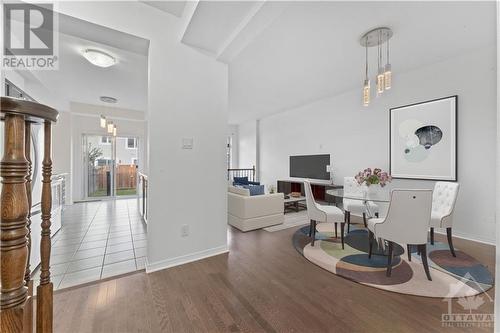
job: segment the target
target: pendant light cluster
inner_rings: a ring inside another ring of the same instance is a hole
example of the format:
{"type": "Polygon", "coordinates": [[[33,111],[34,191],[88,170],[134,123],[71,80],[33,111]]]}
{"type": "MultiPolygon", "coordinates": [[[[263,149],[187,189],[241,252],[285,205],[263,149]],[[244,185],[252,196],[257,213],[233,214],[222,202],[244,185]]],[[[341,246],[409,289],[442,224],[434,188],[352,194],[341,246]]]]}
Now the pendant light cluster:
{"type": "Polygon", "coordinates": [[[391,89],[392,81],[392,72],[389,55],[390,54],[389,41],[393,34],[392,29],[385,27],[380,27],[369,31],[362,36],[359,43],[365,48],[365,76],[363,88],[363,105],[366,106],[370,105],[371,89],[369,76],[368,55],[368,48],[377,46],[377,61],[376,92],[377,96],[380,96],[386,90],[391,89]],[[383,49],[384,43],[386,50],[386,64],[383,63],[383,49]]]}
{"type": "Polygon", "coordinates": [[[107,120],[105,116],[101,114],[100,119],[100,127],[106,129],[108,134],[111,134],[116,137],[117,133],[117,129],[116,124],[115,124],[111,121],[107,120]]]}

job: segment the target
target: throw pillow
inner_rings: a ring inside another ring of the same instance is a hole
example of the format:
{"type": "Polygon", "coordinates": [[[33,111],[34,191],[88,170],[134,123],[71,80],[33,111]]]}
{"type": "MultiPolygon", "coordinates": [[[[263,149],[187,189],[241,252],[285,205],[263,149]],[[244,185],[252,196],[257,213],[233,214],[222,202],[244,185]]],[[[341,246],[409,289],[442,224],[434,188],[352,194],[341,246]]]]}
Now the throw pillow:
{"type": "Polygon", "coordinates": [[[234,177],[233,180],[233,185],[249,185],[248,177],[234,177]]]}
{"type": "Polygon", "coordinates": [[[265,189],[264,185],[247,185],[243,187],[247,188],[250,192],[250,196],[254,196],[261,195],[265,194],[265,189]]]}

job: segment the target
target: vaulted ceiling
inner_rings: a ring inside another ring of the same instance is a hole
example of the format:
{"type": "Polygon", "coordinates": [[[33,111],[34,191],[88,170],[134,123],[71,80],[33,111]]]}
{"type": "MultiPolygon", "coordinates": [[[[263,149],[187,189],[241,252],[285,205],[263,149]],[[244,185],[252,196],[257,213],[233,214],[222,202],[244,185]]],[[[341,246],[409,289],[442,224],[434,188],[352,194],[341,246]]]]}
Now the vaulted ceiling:
{"type": "MultiPolygon", "coordinates": [[[[283,111],[293,107],[360,87],[364,73],[364,50],[359,44],[360,35],[374,27],[387,26],[393,29],[395,35],[391,41],[391,59],[395,82],[399,73],[440,61],[483,46],[495,44],[496,34],[495,2],[448,2],[306,1],[140,1],[144,6],[153,7],[167,15],[186,22],[185,30],[181,32],[181,42],[227,65],[229,69],[229,123],[239,123],[283,111]]],[[[37,77],[72,101],[100,105],[99,96],[108,95],[118,98],[118,107],[140,110],[147,110],[147,58],[149,42],[144,39],[73,18],[60,16],[60,71],[37,73],[37,77]],[[82,49],[91,47],[104,50],[118,58],[118,65],[103,69],[92,66],[81,55],[82,49]]],[[[375,50],[371,50],[370,64],[372,76],[375,69],[375,50]]]]}
{"type": "MultiPolygon", "coordinates": [[[[387,26],[393,29],[395,35],[391,41],[391,59],[396,81],[398,73],[418,68],[483,46],[495,44],[496,32],[495,2],[393,2],[359,1],[343,2],[336,1],[324,2],[303,1],[295,2],[237,2],[199,1],[181,41],[198,49],[229,65],[229,107],[230,123],[238,123],[276,113],[305,103],[360,87],[364,73],[364,50],[359,44],[359,38],[365,32],[377,26],[387,26]]],[[[375,68],[375,50],[371,50],[371,66],[373,76],[375,68]]]]}

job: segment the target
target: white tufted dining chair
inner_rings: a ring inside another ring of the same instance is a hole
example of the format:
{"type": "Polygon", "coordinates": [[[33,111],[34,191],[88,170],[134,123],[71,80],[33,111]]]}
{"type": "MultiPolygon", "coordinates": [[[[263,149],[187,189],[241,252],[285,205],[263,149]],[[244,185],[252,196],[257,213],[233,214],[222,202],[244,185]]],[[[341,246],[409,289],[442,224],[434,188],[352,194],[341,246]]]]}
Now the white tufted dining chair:
{"type": "Polygon", "coordinates": [[[436,182],[433,193],[432,202],[432,207],[430,223],[430,232],[431,244],[434,244],[434,228],[446,228],[448,242],[452,256],[456,257],[452,241],[452,236],[453,214],[454,208],[458,195],[459,187],[459,183],[449,182],[436,182]]]}
{"type": "Polygon", "coordinates": [[[432,203],[432,190],[428,190],[420,189],[416,190],[396,189],[391,192],[391,198],[387,214],[384,218],[373,218],[368,220],[369,242],[369,252],[368,257],[371,258],[374,238],[383,239],[388,242],[389,248],[387,271],[386,275],[390,277],[392,268],[393,243],[407,244],[408,260],[411,261],[410,245],[417,245],[428,280],[432,280],[430,274],[428,265],[426,248],[427,240],[428,226],[432,203]]]}
{"type": "MultiPolygon", "coordinates": [[[[370,212],[374,212],[375,216],[378,217],[379,211],[378,205],[371,201],[365,202],[359,200],[344,198],[343,201],[343,206],[345,214],[345,219],[347,223],[347,233],[351,232],[350,231],[351,213],[357,214],[361,214],[363,218],[363,222],[365,227],[367,227],[366,217],[368,213],[366,205],[369,205],[370,212]]],[[[351,195],[358,196],[362,196],[363,192],[363,188],[359,184],[354,177],[344,177],[344,197],[351,195]]]]}
{"type": "Polygon", "coordinates": [[[307,213],[310,220],[310,229],[309,236],[312,237],[311,245],[314,246],[316,230],[316,226],[318,222],[329,223],[333,223],[335,226],[335,237],[337,237],[337,223],[341,223],[341,235],[342,249],[344,249],[344,215],[339,207],[318,204],[315,200],[312,193],[311,186],[309,181],[304,181],[304,190],[306,195],[307,213]]]}

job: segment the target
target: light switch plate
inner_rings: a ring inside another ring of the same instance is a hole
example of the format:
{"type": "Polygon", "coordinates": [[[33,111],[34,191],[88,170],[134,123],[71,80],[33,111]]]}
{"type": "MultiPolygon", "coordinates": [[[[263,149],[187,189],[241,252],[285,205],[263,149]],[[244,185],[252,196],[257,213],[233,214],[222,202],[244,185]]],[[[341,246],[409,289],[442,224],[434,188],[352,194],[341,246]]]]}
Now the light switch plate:
{"type": "Polygon", "coordinates": [[[193,149],[193,138],[183,138],[182,141],[182,149],[193,149]]]}

